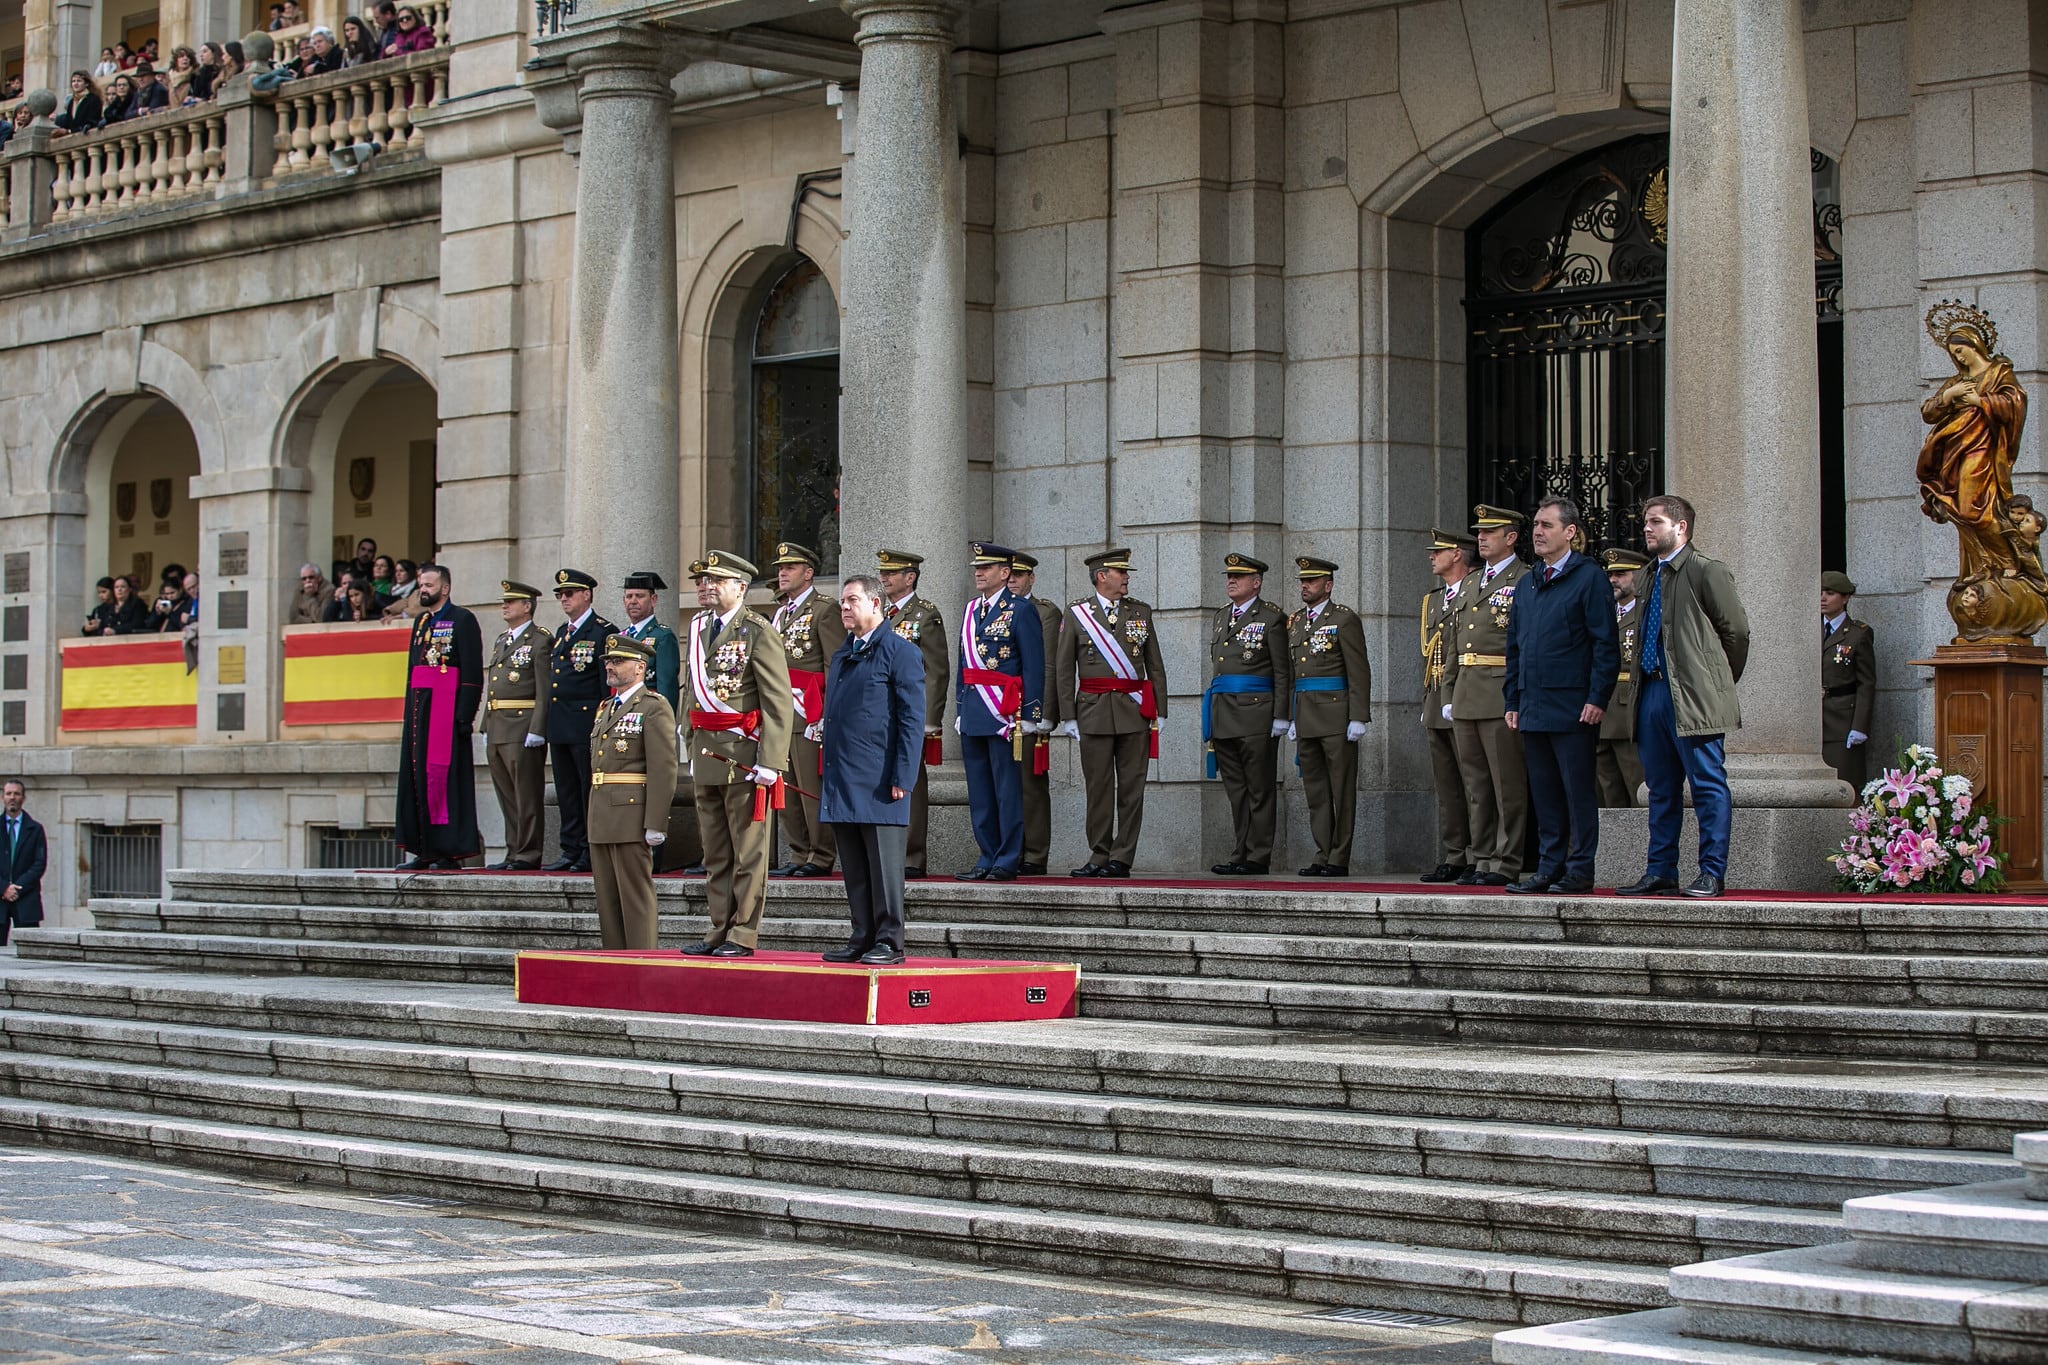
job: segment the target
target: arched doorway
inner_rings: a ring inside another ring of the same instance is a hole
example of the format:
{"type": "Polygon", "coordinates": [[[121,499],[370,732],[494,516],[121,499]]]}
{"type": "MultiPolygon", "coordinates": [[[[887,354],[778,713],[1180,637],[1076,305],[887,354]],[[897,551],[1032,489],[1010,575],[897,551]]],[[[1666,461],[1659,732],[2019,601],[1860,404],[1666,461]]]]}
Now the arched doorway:
{"type": "MultiPolygon", "coordinates": [[[[1511,195],[1467,232],[1467,382],[1470,500],[1529,510],[1544,497],[1564,494],[1579,504],[1593,543],[1637,543],[1636,505],[1662,487],[1664,472],[1665,293],[1669,141],[1662,131],[1615,142],[1557,166],[1511,195]]],[[[1823,511],[1823,565],[1841,565],[1844,521],[1840,194],[1836,163],[1814,151],[1813,176],[1823,511]]]]}
{"type": "Polygon", "coordinates": [[[799,256],[764,292],[753,327],[749,369],[750,419],[746,427],[750,495],[747,539],[758,565],[772,562],[777,541],[792,541],[817,549],[828,571],[838,564],[839,388],[839,313],[829,282],[816,264],[799,256]]]}
{"type": "Polygon", "coordinates": [[[190,480],[200,473],[198,445],[189,421],[171,403],[152,396],[125,401],[108,415],[87,455],[85,485],[88,503],[83,613],[93,605],[93,586],[101,576],[130,576],[145,603],[154,602],[161,574],[174,565],[196,573],[199,563],[199,515],[190,493],[190,480]]]}
{"type": "Polygon", "coordinates": [[[307,524],[307,558],[332,573],[352,557],[360,540],[374,540],[379,553],[424,562],[434,557],[439,542],[435,514],[438,396],[432,385],[405,364],[382,360],[342,366],[321,377],[298,406],[286,429],[286,458],[307,468],[312,478],[307,524]]]}

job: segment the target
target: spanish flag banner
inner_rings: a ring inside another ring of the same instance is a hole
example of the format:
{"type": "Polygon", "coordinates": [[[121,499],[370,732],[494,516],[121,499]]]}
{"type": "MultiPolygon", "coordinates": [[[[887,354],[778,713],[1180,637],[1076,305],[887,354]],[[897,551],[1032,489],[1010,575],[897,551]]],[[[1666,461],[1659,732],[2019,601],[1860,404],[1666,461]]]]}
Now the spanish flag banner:
{"type": "Polygon", "coordinates": [[[328,628],[316,627],[290,628],[285,631],[282,725],[291,726],[401,722],[407,681],[406,669],[411,632],[409,621],[392,626],[346,625],[328,628]]]}
{"type": "Polygon", "coordinates": [[[197,673],[187,673],[180,635],[162,637],[129,637],[107,641],[76,640],[60,642],[61,684],[61,730],[77,732],[197,727],[197,673]]]}

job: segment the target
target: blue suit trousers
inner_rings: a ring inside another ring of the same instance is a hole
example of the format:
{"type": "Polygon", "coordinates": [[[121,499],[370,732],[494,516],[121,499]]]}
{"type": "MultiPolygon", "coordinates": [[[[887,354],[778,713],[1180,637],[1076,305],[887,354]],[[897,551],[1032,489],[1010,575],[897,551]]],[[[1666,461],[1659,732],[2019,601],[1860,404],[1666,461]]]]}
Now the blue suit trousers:
{"type": "Polygon", "coordinates": [[[1555,879],[1593,880],[1599,833],[1599,813],[1596,767],[1598,725],[1579,724],[1566,731],[1522,732],[1523,751],[1538,832],[1539,850],[1537,873],[1555,879]]]}
{"type": "Polygon", "coordinates": [[[1647,789],[1649,821],[1647,872],[1657,877],[1677,878],[1684,789],[1690,783],[1699,830],[1699,872],[1725,879],[1731,828],[1731,797],[1725,773],[1724,736],[1679,736],[1667,679],[1659,678],[1644,682],[1637,699],[1636,736],[1647,789]]]}
{"type": "Polygon", "coordinates": [[[980,854],[977,867],[1016,871],[1022,859],[1023,821],[1021,765],[1013,758],[1011,741],[1002,735],[963,735],[960,740],[963,764],[968,784],[971,821],[980,854]]]}

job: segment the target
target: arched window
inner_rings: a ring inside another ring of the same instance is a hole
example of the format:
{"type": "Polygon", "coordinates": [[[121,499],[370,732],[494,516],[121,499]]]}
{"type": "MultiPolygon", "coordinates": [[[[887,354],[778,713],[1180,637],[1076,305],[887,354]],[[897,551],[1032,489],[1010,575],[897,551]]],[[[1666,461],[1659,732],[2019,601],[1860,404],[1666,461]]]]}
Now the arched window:
{"type": "Polygon", "coordinates": [[[772,547],[779,541],[793,541],[818,551],[827,573],[835,573],[839,554],[838,497],[839,459],[839,312],[828,281],[814,263],[801,258],[769,286],[754,331],[751,360],[752,462],[751,542],[756,563],[766,566],[776,557],[772,547]]]}

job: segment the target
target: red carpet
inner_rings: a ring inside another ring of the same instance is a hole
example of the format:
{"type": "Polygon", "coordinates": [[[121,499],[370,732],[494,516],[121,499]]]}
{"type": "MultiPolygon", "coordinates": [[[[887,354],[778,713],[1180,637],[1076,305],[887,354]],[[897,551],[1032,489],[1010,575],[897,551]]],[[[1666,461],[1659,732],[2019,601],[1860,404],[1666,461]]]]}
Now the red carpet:
{"type": "Polygon", "coordinates": [[[1045,1020],[1074,1016],[1078,968],[1071,964],[914,958],[892,967],[824,963],[817,954],[765,951],[746,959],[686,957],[673,950],[564,950],[520,952],[515,963],[515,998],[524,1003],[758,1019],[847,1024],[946,1024],[1045,1020]]]}

